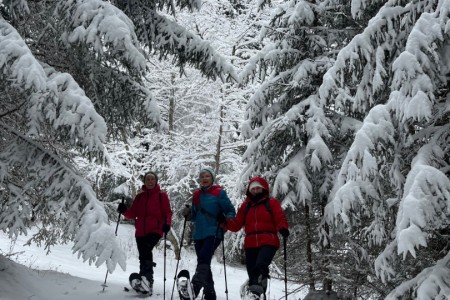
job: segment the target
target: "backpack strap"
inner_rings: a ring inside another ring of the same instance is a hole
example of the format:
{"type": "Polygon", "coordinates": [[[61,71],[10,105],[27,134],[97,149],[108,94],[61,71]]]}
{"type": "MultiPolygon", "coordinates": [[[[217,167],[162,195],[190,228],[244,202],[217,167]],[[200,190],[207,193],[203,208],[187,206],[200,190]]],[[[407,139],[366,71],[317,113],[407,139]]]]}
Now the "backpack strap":
{"type": "MultiPolygon", "coordinates": [[[[215,215],[203,208],[200,202],[200,193],[203,191],[197,191],[193,198],[192,205],[198,207],[199,212],[206,216],[207,217],[215,221],[217,220],[217,216],[215,215]]],[[[218,195],[222,189],[223,188],[220,188],[216,190],[217,195],[214,194],[216,193],[213,193],[214,196],[218,196],[218,195]]],[[[220,203],[219,201],[219,206],[221,206],[220,203]]]]}
{"type": "MultiPolygon", "coordinates": [[[[272,218],[272,220],[275,224],[275,222],[269,202],[271,198],[269,197],[267,197],[264,201],[263,203],[267,211],[268,211],[272,218]]],[[[251,203],[249,202],[248,201],[244,210],[244,225],[245,223],[246,217],[251,206],[251,203]]],[[[258,204],[254,206],[257,206],[262,204],[258,204]]]]}

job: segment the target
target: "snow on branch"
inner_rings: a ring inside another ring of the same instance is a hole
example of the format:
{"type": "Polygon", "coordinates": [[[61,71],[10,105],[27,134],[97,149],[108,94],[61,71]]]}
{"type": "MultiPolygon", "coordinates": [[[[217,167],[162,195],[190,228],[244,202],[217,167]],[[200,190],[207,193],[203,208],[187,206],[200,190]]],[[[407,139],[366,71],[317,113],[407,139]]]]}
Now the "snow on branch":
{"type": "Polygon", "coordinates": [[[50,67],[46,66],[45,69],[48,77],[46,93],[35,93],[31,96],[28,111],[28,122],[29,130],[28,134],[33,135],[39,135],[42,121],[48,121],[57,134],[67,134],[63,136],[74,144],[80,145],[90,151],[94,151],[103,154],[107,128],[105,121],[96,111],[90,99],[85,95],[84,91],[68,73],[60,73],[50,67]]]}
{"type": "Polygon", "coordinates": [[[308,178],[307,168],[304,162],[305,160],[305,151],[301,150],[291,159],[285,167],[278,171],[273,186],[273,194],[276,195],[282,194],[286,195],[282,202],[284,207],[287,207],[291,206],[294,210],[297,204],[306,205],[311,201],[313,190],[312,185],[308,178]],[[295,178],[296,185],[294,186],[295,192],[291,191],[292,189],[290,186],[291,177],[295,178]]]}
{"type": "Polygon", "coordinates": [[[106,54],[131,63],[135,69],[142,72],[146,70],[146,59],[139,47],[139,42],[135,33],[133,22],[119,9],[105,1],[95,0],[81,0],[79,1],[71,0],[59,4],[57,11],[66,19],[70,25],[65,37],[69,43],[83,43],[93,48],[93,50],[102,55],[106,54]]]}
{"type": "MultiPolygon", "coordinates": [[[[379,199],[379,191],[373,179],[380,171],[377,166],[383,163],[375,153],[383,150],[383,144],[391,145],[395,143],[394,134],[394,129],[391,120],[390,113],[385,105],[378,105],[370,110],[361,127],[357,132],[353,143],[346,155],[330,196],[331,201],[327,205],[325,209],[326,218],[331,222],[337,223],[338,215],[346,226],[352,226],[352,220],[350,216],[372,208],[368,203],[368,198],[379,199]]],[[[384,233],[373,235],[374,243],[379,244],[384,239],[384,233]]],[[[373,230],[380,230],[382,227],[372,224],[373,230]]],[[[375,211],[370,214],[376,214],[375,211]]]]}
{"type": "Polygon", "coordinates": [[[426,13],[433,9],[433,5],[429,5],[428,1],[418,1],[414,3],[407,3],[404,7],[397,5],[397,1],[390,1],[383,6],[375,17],[371,19],[364,32],[354,37],[350,43],[339,52],[333,67],[329,69],[323,78],[323,82],[319,89],[320,99],[333,101],[337,110],[344,110],[348,107],[355,112],[364,112],[381,100],[374,97],[376,93],[382,91],[386,86],[388,64],[391,62],[385,59],[390,56],[392,51],[398,50],[399,34],[391,34],[391,31],[404,31],[406,37],[414,21],[404,22],[407,17],[414,19],[418,17],[422,12],[426,13]],[[347,85],[355,85],[357,89],[348,89],[347,85]]]}
{"type": "MultiPolygon", "coordinates": [[[[421,148],[412,163],[412,167],[405,182],[403,197],[399,206],[396,223],[395,238],[376,259],[375,264],[376,274],[385,282],[389,281],[395,274],[394,265],[399,264],[397,255],[403,254],[403,261],[409,252],[415,258],[418,246],[427,247],[428,232],[448,227],[448,221],[450,217],[450,180],[444,173],[432,166],[433,162],[438,161],[443,157],[444,153],[437,145],[427,144],[421,148]]],[[[417,299],[439,299],[442,294],[448,294],[450,289],[450,270],[448,266],[450,262],[450,252],[444,258],[438,261],[435,265],[424,270],[412,279],[401,284],[390,293],[386,299],[396,299],[410,290],[415,289],[418,295],[417,299]]]]}
{"type": "Polygon", "coordinates": [[[424,300],[439,299],[445,299],[450,293],[450,270],[449,266],[450,262],[450,251],[444,258],[437,261],[436,264],[421,271],[418,275],[411,279],[402,283],[398,286],[386,296],[385,300],[395,300],[400,298],[414,288],[416,291],[416,299],[424,300]]]}
{"type": "Polygon", "coordinates": [[[324,164],[329,162],[332,160],[332,156],[331,152],[322,137],[328,138],[330,135],[327,126],[329,122],[323,110],[323,106],[316,95],[310,96],[308,101],[310,105],[307,113],[309,117],[306,124],[306,130],[308,134],[308,142],[306,148],[306,153],[310,158],[310,165],[312,169],[317,171],[321,169],[324,164]]]}
{"type": "Polygon", "coordinates": [[[419,246],[427,247],[426,243],[427,231],[442,228],[449,225],[448,221],[450,217],[450,179],[443,173],[431,165],[436,156],[442,158],[444,154],[442,150],[436,145],[426,145],[420,149],[418,154],[413,161],[411,170],[407,177],[404,189],[404,195],[400,205],[396,223],[396,230],[398,254],[403,254],[404,260],[408,252],[415,258],[415,248],[419,246]],[[448,208],[445,210],[441,209],[444,207],[448,208]]]}
{"type": "Polygon", "coordinates": [[[0,2],[1,5],[3,1],[3,6],[6,6],[8,11],[9,16],[13,19],[15,19],[20,16],[25,15],[30,13],[30,10],[28,6],[27,0],[4,0],[0,2]]]}
{"type": "Polygon", "coordinates": [[[91,101],[70,75],[65,73],[60,73],[47,66],[43,67],[31,52],[17,31],[7,23],[0,19],[0,68],[7,77],[14,82],[16,86],[24,90],[31,90],[27,111],[27,117],[28,133],[38,136],[41,132],[41,126],[43,122],[48,121],[56,132],[61,135],[66,128],[71,143],[85,147],[90,151],[96,151],[102,154],[104,148],[103,143],[106,136],[106,125],[103,119],[95,110],[91,101]]]}
{"type": "Polygon", "coordinates": [[[220,54],[214,50],[210,43],[191,33],[181,26],[165,17],[153,12],[153,15],[147,17],[153,17],[154,27],[154,31],[158,33],[154,38],[153,42],[155,48],[164,52],[168,51],[174,53],[178,53],[181,65],[188,61],[192,65],[198,68],[208,77],[214,78],[219,77],[222,81],[226,81],[227,77],[231,77],[234,81],[240,81],[232,65],[220,54]]]}
{"type": "Polygon", "coordinates": [[[6,75],[8,79],[13,81],[18,86],[36,91],[45,90],[47,77],[42,67],[34,57],[30,50],[23,40],[19,33],[9,24],[4,19],[0,18],[0,70],[6,75]]]}
{"type": "Polygon", "coordinates": [[[436,51],[436,43],[444,40],[445,25],[448,21],[449,5],[444,1],[440,12],[430,13],[423,13],[417,22],[409,35],[405,49],[394,62],[393,67],[394,74],[392,85],[392,92],[389,100],[390,104],[402,122],[406,122],[410,120],[419,122],[429,120],[432,116],[432,107],[435,101],[434,94],[434,74],[439,74],[438,69],[440,65],[438,50],[436,51]]]}
{"type": "Polygon", "coordinates": [[[0,155],[0,179],[3,184],[8,183],[20,170],[26,183],[19,189],[11,189],[11,184],[6,184],[5,187],[11,195],[0,212],[0,229],[9,231],[9,235],[16,235],[21,231],[26,231],[25,226],[30,226],[30,211],[23,210],[22,207],[33,207],[33,214],[37,216],[41,223],[40,230],[32,239],[39,243],[44,240],[47,248],[58,242],[70,240],[74,241],[73,251],[90,263],[94,262],[98,266],[106,262],[109,272],[113,271],[117,263],[125,270],[125,255],[122,251],[108,222],[108,217],[101,202],[96,199],[95,194],[87,180],[81,176],[69,165],[53,153],[26,137],[7,125],[0,122],[1,127],[17,137],[0,155]],[[39,198],[35,204],[29,203],[27,194],[39,198]],[[15,170],[15,174],[11,173],[15,170]]]}

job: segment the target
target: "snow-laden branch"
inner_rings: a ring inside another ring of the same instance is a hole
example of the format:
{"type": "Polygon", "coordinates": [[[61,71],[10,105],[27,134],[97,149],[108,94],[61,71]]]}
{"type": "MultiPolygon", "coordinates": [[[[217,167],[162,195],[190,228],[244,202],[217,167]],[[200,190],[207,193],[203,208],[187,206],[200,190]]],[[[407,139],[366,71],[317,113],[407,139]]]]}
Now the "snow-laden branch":
{"type": "Polygon", "coordinates": [[[193,34],[175,22],[155,12],[148,18],[153,18],[154,31],[158,34],[151,39],[155,48],[164,52],[168,51],[172,53],[177,53],[181,63],[187,62],[201,70],[206,76],[214,78],[219,77],[222,81],[226,81],[229,76],[236,81],[240,81],[232,65],[210,45],[210,43],[193,34]]]}
{"type": "Polygon", "coordinates": [[[30,90],[31,92],[27,105],[27,122],[29,134],[40,136],[42,123],[48,122],[57,133],[62,136],[66,133],[64,137],[68,139],[70,143],[83,147],[91,151],[96,151],[102,155],[104,150],[103,142],[106,136],[106,125],[103,119],[95,110],[91,101],[71,76],[66,73],[60,73],[47,66],[43,67],[32,53],[16,30],[3,20],[0,20],[0,68],[9,80],[13,81],[17,87],[23,90],[30,90]]]}
{"type": "Polygon", "coordinates": [[[305,163],[305,151],[301,150],[291,159],[286,166],[279,170],[277,174],[273,185],[272,192],[275,196],[281,194],[286,195],[282,201],[284,207],[292,207],[294,210],[299,204],[306,205],[310,204],[313,192],[312,185],[310,181],[305,163]],[[294,192],[290,186],[292,177],[295,178],[294,192]]]}
{"type": "Polygon", "coordinates": [[[329,69],[323,78],[323,82],[319,89],[320,99],[333,101],[337,110],[345,110],[348,105],[352,111],[364,112],[382,99],[376,99],[375,94],[385,88],[388,65],[387,54],[398,49],[399,37],[398,31],[402,30],[408,35],[414,20],[405,23],[401,20],[407,15],[411,18],[416,18],[423,12],[431,12],[434,8],[434,1],[425,0],[412,3],[408,3],[403,7],[398,5],[396,1],[390,1],[385,4],[375,17],[371,19],[364,32],[354,37],[350,43],[339,52],[333,67],[329,69]],[[357,86],[356,90],[346,88],[349,84],[357,86]],[[390,34],[392,30],[396,30],[397,34],[390,34]]]}
{"type": "Polygon", "coordinates": [[[439,64],[439,55],[434,46],[437,41],[443,41],[445,29],[441,18],[449,19],[442,15],[448,13],[449,8],[443,4],[439,15],[427,13],[423,13],[412,30],[407,42],[405,49],[394,62],[393,67],[394,74],[392,85],[392,92],[389,100],[390,104],[402,122],[406,122],[410,120],[421,122],[429,120],[432,116],[432,108],[435,100],[434,93],[435,87],[430,74],[434,74],[439,64]]]}
{"type": "Polygon", "coordinates": [[[329,129],[326,127],[331,125],[325,114],[323,109],[324,107],[316,95],[308,97],[310,98],[310,106],[307,112],[308,117],[306,125],[306,130],[308,134],[308,142],[306,148],[306,153],[310,158],[310,165],[312,169],[317,171],[322,169],[323,165],[330,162],[332,159],[332,154],[324,140],[330,137],[329,129]]]}
{"type": "Polygon", "coordinates": [[[57,133],[73,144],[80,145],[90,151],[98,152],[103,156],[107,127],[105,121],[96,111],[90,99],[85,95],[84,91],[68,73],[60,73],[47,66],[45,69],[48,77],[47,82],[47,88],[45,93],[35,93],[31,96],[27,111],[29,129],[28,134],[33,135],[39,135],[41,131],[41,123],[48,122],[57,133]]]}
{"type": "Polygon", "coordinates": [[[3,6],[7,6],[9,16],[14,19],[18,18],[18,17],[26,15],[30,13],[30,10],[28,6],[27,0],[9,0],[5,1],[0,1],[0,2],[3,6]]]}
{"type": "Polygon", "coordinates": [[[386,296],[385,300],[395,300],[400,298],[410,290],[416,288],[417,290],[417,295],[415,299],[421,300],[438,299],[444,299],[450,295],[450,251],[444,258],[437,261],[436,264],[423,270],[416,276],[412,279],[404,282],[397,287],[386,296]]]}
{"type": "Polygon", "coordinates": [[[24,89],[29,89],[33,91],[44,91],[46,88],[47,77],[43,68],[35,58],[30,50],[18,32],[10,25],[4,19],[0,18],[0,69],[4,75],[16,85],[21,87],[24,89]]]}
{"type": "Polygon", "coordinates": [[[44,240],[47,248],[56,242],[74,240],[74,251],[86,261],[99,265],[106,263],[110,272],[114,270],[117,263],[125,270],[125,255],[122,251],[115,237],[113,230],[108,224],[108,218],[102,203],[96,199],[95,194],[87,180],[75,172],[73,168],[56,155],[18,132],[6,124],[0,123],[2,128],[18,138],[0,154],[0,179],[2,183],[8,183],[10,177],[18,175],[12,173],[16,166],[20,166],[22,170],[27,170],[22,174],[26,182],[20,189],[14,189],[10,183],[5,186],[10,195],[8,202],[3,204],[3,208],[0,212],[0,229],[8,232],[10,236],[17,235],[22,231],[26,232],[26,227],[30,225],[30,211],[22,208],[31,206],[27,194],[36,194],[36,190],[40,190],[38,202],[33,205],[33,214],[37,215],[42,223],[41,229],[34,238],[37,242],[44,240]],[[44,234],[47,230],[51,234],[44,234]]]}
{"type": "Polygon", "coordinates": [[[434,160],[443,158],[444,152],[437,145],[426,145],[420,149],[418,154],[413,161],[411,170],[408,174],[404,189],[404,197],[402,198],[397,216],[396,227],[398,254],[403,254],[404,260],[408,252],[414,257],[416,257],[415,248],[421,246],[426,247],[427,231],[442,228],[449,225],[450,211],[450,180],[444,173],[432,166],[434,160]]]}
{"type": "Polygon", "coordinates": [[[105,54],[116,57],[120,60],[131,63],[135,70],[142,72],[146,71],[146,60],[140,48],[139,42],[134,30],[133,22],[118,8],[106,1],[94,0],[70,0],[59,3],[57,11],[64,18],[68,21],[69,26],[64,37],[69,43],[83,43],[92,48],[96,52],[101,55],[105,54]]]}
{"type": "MultiPolygon", "coordinates": [[[[375,208],[368,204],[368,198],[380,201],[380,196],[381,192],[373,179],[379,175],[380,171],[378,166],[384,163],[378,155],[376,154],[384,149],[384,145],[395,145],[394,132],[395,132],[389,112],[385,105],[378,105],[371,109],[362,126],[357,132],[353,143],[346,155],[332,191],[329,197],[330,201],[325,208],[325,216],[330,223],[337,223],[341,219],[345,226],[352,226],[352,216],[361,214],[364,210],[369,210],[368,215],[377,215],[377,211],[370,211],[375,208]]],[[[378,232],[378,234],[367,232],[373,239],[373,243],[380,244],[386,237],[383,227],[372,223],[372,232],[378,232]]]]}

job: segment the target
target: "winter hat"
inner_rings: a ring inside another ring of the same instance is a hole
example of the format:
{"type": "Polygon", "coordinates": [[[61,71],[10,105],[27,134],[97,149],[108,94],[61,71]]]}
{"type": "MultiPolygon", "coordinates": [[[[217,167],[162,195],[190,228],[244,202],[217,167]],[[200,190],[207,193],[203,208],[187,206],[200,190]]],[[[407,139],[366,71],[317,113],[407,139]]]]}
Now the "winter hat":
{"type": "Polygon", "coordinates": [[[156,181],[157,184],[158,182],[158,177],[156,173],[157,172],[149,171],[145,173],[143,177],[144,184],[145,182],[145,178],[149,175],[153,175],[155,177],[156,181]]]}
{"type": "Polygon", "coordinates": [[[257,181],[253,181],[250,185],[248,189],[249,190],[250,190],[256,187],[261,187],[263,190],[264,188],[261,183],[257,181]]]}
{"type": "Polygon", "coordinates": [[[201,170],[199,173],[199,178],[201,174],[207,172],[211,175],[212,181],[213,183],[215,180],[215,174],[213,170],[210,168],[206,167],[202,169],[201,170]]]}

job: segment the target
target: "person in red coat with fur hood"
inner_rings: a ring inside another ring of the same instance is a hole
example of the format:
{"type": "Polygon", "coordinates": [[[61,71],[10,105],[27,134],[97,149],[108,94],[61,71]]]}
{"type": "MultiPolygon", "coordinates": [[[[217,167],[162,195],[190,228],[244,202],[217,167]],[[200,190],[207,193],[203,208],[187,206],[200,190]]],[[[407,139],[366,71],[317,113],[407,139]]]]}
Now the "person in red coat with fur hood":
{"type": "Polygon", "coordinates": [[[152,251],[164,233],[167,234],[170,230],[172,219],[172,213],[169,199],[167,193],[161,190],[157,182],[158,178],[156,172],[147,172],[144,176],[144,184],[139,192],[136,196],[129,210],[124,203],[120,203],[117,211],[125,216],[125,218],[135,221],[135,236],[139,254],[140,268],[140,274],[144,282],[145,286],[149,288],[149,292],[151,295],[153,283],[153,267],[154,267],[152,251]]]}
{"type": "Polygon", "coordinates": [[[261,177],[254,177],[249,182],[246,193],[246,198],[239,208],[235,218],[227,218],[224,223],[224,227],[230,231],[237,232],[243,227],[246,235],[244,242],[244,247],[246,259],[246,266],[249,278],[249,285],[250,299],[263,299],[260,295],[265,294],[267,287],[267,280],[269,277],[269,266],[276,252],[280,246],[280,241],[277,233],[279,233],[285,238],[289,237],[288,223],[285,215],[278,200],[270,197],[269,185],[265,179],[261,177]]]}

